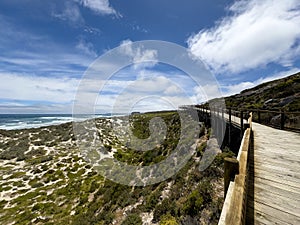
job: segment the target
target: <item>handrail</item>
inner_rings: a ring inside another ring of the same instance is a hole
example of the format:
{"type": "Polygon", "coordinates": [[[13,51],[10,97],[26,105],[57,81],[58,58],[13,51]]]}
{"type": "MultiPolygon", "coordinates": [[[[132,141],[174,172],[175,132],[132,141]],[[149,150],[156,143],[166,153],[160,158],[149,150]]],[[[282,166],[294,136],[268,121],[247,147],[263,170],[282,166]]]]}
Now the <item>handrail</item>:
{"type": "Polygon", "coordinates": [[[234,118],[240,117],[240,123],[234,123],[235,125],[240,126],[243,133],[243,137],[241,143],[237,159],[231,158],[225,158],[224,167],[224,191],[225,199],[218,225],[244,225],[246,221],[248,182],[249,176],[248,172],[249,164],[249,155],[253,144],[252,121],[261,123],[268,126],[274,126],[281,129],[287,129],[300,132],[300,112],[273,111],[256,109],[252,111],[245,109],[235,110],[230,108],[228,109],[221,109],[198,106],[196,108],[205,113],[219,115],[220,110],[222,113],[222,118],[224,118],[223,113],[227,113],[229,124],[231,125],[233,121],[231,120],[234,118]],[[248,124],[243,124],[244,116],[243,112],[249,112],[248,124]],[[277,119],[276,123],[274,123],[273,119],[277,119]],[[266,116],[262,114],[266,112],[266,116]],[[255,113],[255,116],[252,114],[255,113]]]}
{"type": "MultiPolygon", "coordinates": [[[[240,114],[243,113],[247,115],[248,112],[252,112],[254,114],[253,117],[253,121],[257,122],[261,124],[279,129],[284,130],[288,130],[298,132],[300,132],[300,111],[295,111],[291,112],[282,110],[272,110],[248,108],[229,108],[231,107],[224,109],[217,109],[227,112],[227,114],[236,116],[241,117],[240,114]]],[[[214,110],[214,108],[211,108],[205,105],[196,105],[195,107],[199,109],[214,110]]]]}
{"type": "Polygon", "coordinates": [[[252,129],[252,114],[251,112],[248,121],[249,127],[245,130],[237,159],[233,160],[227,157],[225,160],[224,184],[229,183],[229,185],[227,193],[218,225],[233,225],[231,224],[240,225],[244,225],[246,218],[247,193],[248,185],[248,155],[251,141],[252,129]],[[229,180],[233,177],[233,181],[229,180]],[[234,164],[239,166],[234,166],[234,164]]]}
{"type": "MultiPolygon", "coordinates": [[[[252,126],[253,114],[251,111],[249,114],[248,123],[244,123],[245,112],[241,111],[235,111],[229,108],[227,121],[228,120],[231,125],[233,123],[232,119],[237,119],[232,115],[240,116],[238,125],[240,125],[243,136],[238,154],[237,159],[233,158],[225,158],[224,167],[224,190],[225,200],[223,206],[222,212],[219,221],[218,225],[244,225],[246,218],[247,195],[248,185],[248,153],[250,148],[252,131],[252,126]]],[[[209,109],[200,108],[200,110],[219,116],[224,118],[224,109],[215,108],[209,109]]]]}

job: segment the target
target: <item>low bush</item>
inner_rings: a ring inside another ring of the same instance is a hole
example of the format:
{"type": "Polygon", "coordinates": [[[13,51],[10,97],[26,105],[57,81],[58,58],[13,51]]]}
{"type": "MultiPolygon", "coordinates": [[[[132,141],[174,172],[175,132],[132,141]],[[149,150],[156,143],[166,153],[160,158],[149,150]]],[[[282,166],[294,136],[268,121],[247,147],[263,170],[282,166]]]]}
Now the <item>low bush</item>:
{"type": "Polygon", "coordinates": [[[128,215],[124,221],[123,221],[121,225],[141,225],[143,224],[142,221],[141,217],[137,214],[132,214],[128,215]]]}

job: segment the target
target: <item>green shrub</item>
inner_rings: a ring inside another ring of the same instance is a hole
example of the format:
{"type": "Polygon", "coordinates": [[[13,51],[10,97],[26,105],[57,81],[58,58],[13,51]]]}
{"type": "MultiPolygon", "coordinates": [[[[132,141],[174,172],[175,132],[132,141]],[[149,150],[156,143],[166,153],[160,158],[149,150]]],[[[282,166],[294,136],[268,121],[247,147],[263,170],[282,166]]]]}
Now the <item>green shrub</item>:
{"type": "Polygon", "coordinates": [[[234,157],[235,155],[230,149],[226,147],[223,151],[223,152],[218,154],[215,158],[214,161],[214,165],[218,167],[222,165],[223,165],[224,161],[225,158],[228,157],[234,157]]]}
{"type": "Polygon", "coordinates": [[[142,220],[140,216],[137,214],[136,213],[128,215],[124,221],[123,221],[121,225],[142,225],[142,220]]]}
{"type": "Polygon", "coordinates": [[[162,216],[162,218],[160,222],[159,221],[159,225],[179,225],[177,221],[175,220],[177,219],[169,214],[162,216]]]}
{"type": "Polygon", "coordinates": [[[161,217],[167,213],[174,216],[176,213],[176,207],[173,201],[172,201],[168,199],[164,199],[161,203],[161,204],[156,205],[153,215],[153,221],[156,222],[160,221],[161,217]]]}
{"type": "Polygon", "coordinates": [[[153,192],[149,195],[146,198],[145,209],[146,207],[147,211],[151,211],[158,203],[159,201],[160,193],[159,191],[155,191],[153,192]]]}
{"type": "Polygon", "coordinates": [[[188,197],[186,202],[183,208],[183,210],[187,215],[194,216],[198,214],[200,213],[198,212],[202,209],[204,201],[202,196],[198,190],[194,190],[188,197]]]}

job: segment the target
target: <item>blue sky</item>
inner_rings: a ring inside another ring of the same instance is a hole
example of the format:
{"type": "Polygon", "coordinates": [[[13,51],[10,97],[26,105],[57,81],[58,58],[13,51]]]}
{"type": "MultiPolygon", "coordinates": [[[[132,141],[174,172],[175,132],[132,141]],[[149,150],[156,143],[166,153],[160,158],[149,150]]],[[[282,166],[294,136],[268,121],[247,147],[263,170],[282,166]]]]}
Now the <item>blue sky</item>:
{"type": "MultiPolygon", "coordinates": [[[[156,110],[174,108],[181,104],[202,102],[209,98],[237,93],[246,88],[250,88],[263,82],[286,76],[300,71],[300,2],[296,0],[260,0],[236,1],[224,0],[208,1],[190,0],[186,1],[168,0],[69,0],[63,1],[21,0],[1,0],[0,5],[0,113],[71,113],[78,85],[88,67],[100,56],[121,45],[127,46],[133,58],[155,57],[151,50],[138,51],[131,48],[133,41],[158,40],[172,42],[184,47],[204,62],[208,69],[217,79],[219,85],[204,85],[200,87],[184,72],[176,68],[158,63],[151,65],[132,66],[121,70],[108,81],[99,96],[95,106],[97,112],[111,112],[118,96],[124,94],[127,88],[128,98],[141,100],[130,106],[130,110],[138,111],[156,110]]],[[[129,110],[120,108],[120,112],[129,110]]]]}

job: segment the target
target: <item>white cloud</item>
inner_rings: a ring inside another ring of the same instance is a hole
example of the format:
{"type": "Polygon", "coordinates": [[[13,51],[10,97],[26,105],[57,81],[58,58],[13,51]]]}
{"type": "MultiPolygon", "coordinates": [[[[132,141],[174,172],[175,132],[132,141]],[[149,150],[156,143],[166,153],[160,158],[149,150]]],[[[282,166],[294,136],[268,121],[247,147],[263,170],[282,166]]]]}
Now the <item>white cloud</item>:
{"type": "Polygon", "coordinates": [[[148,78],[143,78],[136,80],[110,80],[106,81],[102,80],[86,80],[81,86],[80,96],[76,96],[80,79],[63,77],[43,77],[26,74],[4,73],[0,73],[1,80],[0,87],[0,99],[2,99],[0,106],[0,112],[31,112],[59,112],[71,112],[73,102],[79,100],[85,104],[95,106],[99,112],[108,112],[116,105],[118,105],[118,112],[127,112],[128,108],[137,104],[140,111],[144,111],[171,108],[177,107],[187,102],[189,97],[184,91],[179,89],[175,83],[163,76],[148,78]],[[117,99],[121,99],[121,104],[115,104],[117,99]],[[101,93],[99,93],[101,85],[105,85],[101,93]],[[175,94],[175,90],[181,90],[175,94]],[[172,89],[174,92],[167,91],[172,89]]]}
{"type": "Polygon", "coordinates": [[[194,94],[191,98],[193,102],[200,103],[208,101],[210,99],[223,97],[232,95],[237,94],[246,89],[252,88],[266,82],[272,81],[286,77],[299,72],[300,68],[292,68],[292,69],[285,71],[273,74],[273,75],[266,77],[262,77],[254,81],[248,81],[242,82],[235,84],[221,84],[219,87],[217,84],[213,85],[206,85],[198,86],[194,87],[193,92],[194,90],[194,94]]]}
{"type": "MultiPolygon", "coordinates": [[[[139,93],[128,93],[124,95],[114,96],[110,96],[109,100],[113,103],[111,107],[114,111],[114,113],[124,113],[134,111],[150,111],[161,110],[174,109],[178,109],[179,106],[187,104],[196,104],[191,100],[193,99],[186,96],[176,95],[178,96],[158,95],[139,95],[139,93]]],[[[108,96],[102,96],[97,104],[102,106],[108,96]]]]}
{"type": "Polygon", "coordinates": [[[55,18],[65,21],[69,22],[71,24],[76,26],[80,26],[84,24],[85,23],[78,6],[75,4],[71,2],[67,1],[65,4],[63,11],[60,13],[58,13],[52,12],[52,16],[55,18]]]}
{"type": "MultiPolygon", "coordinates": [[[[186,90],[187,83],[190,84],[191,81],[187,81],[187,75],[165,73],[147,69],[149,70],[133,70],[138,75],[136,80],[117,81],[115,80],[110,80],[103,90],[103,92],[98,99],[97,105],[103,107],[107,107],[109,106],[118,112],[143,111],[170,109],[177,109],[180,105],[196,103],[193,98],[194,90],[186,90]],[[111,90],[115,90],[112,94],[111,90]]],[[[132,70],[125,71],[129,74],[133,72],[132,70]]],[[[122,78],[124,75],[122,71],[122,78]]]]}
{"type": "MultiPolygon", "coordinates": [[[[73,102],[75,101],[86,105],[95,107],[96,111],[101,113],[114,111],[123,113],[131,110],[138,111],[148,111],[155,110],[176,109],[181,105],[198,103],[202,100],[207,100],[206,94],[215,97],[212,86],[205,85],[204,89],[204,94],[199,92],[200,88],[193,88],[187,89],[186,86],[192,84],[187,79],[187,75],[163,73],[152,70],[134,71],[138,74],[136,79],[124,80],[113,77],[109,81],[101,80],[90,80],[86,79],[85,82],[80,84],[81,90],[79,97],[76,95],[80,79],[59,77],[43,77],[26,74],[0,73],[1,80],[0,87],[0,101],[2,98],[2,104],[0,104],[0,112],[31,112],[42,112],[46,113],[55,112],[71,112],[73,102]],[[16,102],[22,105],[15,105],[16,102]],[[102,84],[104,88],[100,90],[102,84]],[[33,101],[38,103],[29,103],[33,101]]],[[[128,73],[133,72],[130,69],[128,73]]],[[[194,87],[197,85],[193,83],[194,87]]]]}
{"type": "Polygon", "coordinates": [[[4,72],[7,71],[15,71],[21,73],[32,73],[32,71],[39,75],[46,74],[56,75],[54,76],[61,75],[80,76],[84,71],[93,61],[92,55],[83,54],[76,52],[70,52],[70,50],[63,47],[60,49],[54,49],[58,47],[49,42],[44,42],[48,46],[38,52],[33,53],[14,50],[5,54],[7,55],[0,56],[1,66],[0,71],[4,72]],[[52,48],[52,50],[49,49],[52,48]],[[76,65],[76,67],[73,66],[76,65]]]}
{"type": "MultiPolygon", "coordinates": [[[[282,78],[300,71],[299,67],[291,70],[275,74],[269,77],[263,77],[252,82],[243,82],[233,85],[226,85],[222,86],[223,94],[218,85],[210,85],[194,86],[188,93],[181,85],[179,75],[177,75],[176,82],[160,71],[159,76],[147,77],[145,75],[135,80],[117,80],[101,81],[87,80],[85,84],[82,88],[82,92],[80,97],[86,104],[94,106],[97,112],[102,113],[108,112],[121,113],[133,111],[150,111],[157,110],[176,109],[181,105],[201,103],[213,98],[225,96],[238,93],[243,90],[271,80],[282,78]],[[99,84],[106,84],[99,96],[99,84]]],[[[2,99],[0,106],[0,112],[4,113],[27,112],[59,112],[70,113],[72,108],[72,103],[76,101],[75,96],[80,80],[73,78],[61,78],[41,77],[25,75],[0,73],[1,80],[0,87],[0,99],[2,99]],[[38,101],[40,103],[28,103],[26,102],[38,101]]],[[[181,81],[185,81],[183,75],[181,81]]]]}
{"type": "Polygon", "coordinates": [[[262,77],[252,82],[242,82],[237,84],[231,85],[226,85],[221,88],[224,90],[224,95],[229,96],[235,94],[237,94],[246,89],[252,88],[260,84],[279,79],[289,76],[296,73],[300,71],[300,68],[293,68],[293,69],[274,74],[270,76],[266,77],[262,77]]]}
{"type": "Polygon", "coordinates": [[[92,57],[96,58],[98,56],[94,49],[94,48],[93,44],[82,39],[80,39],[76,46],[76,48],[85,54],[92,57]]]}
{"type": "Polygon", "coordinates": [[[115,9],[111,7],[108,0],[75,0],[78,2],[83,5],[83,6],[88,8],[98,14],[107,15],[115,15],[119,16],[121,15],[117,13],[115,9]]]}
{"type": "Polygon", "coordinates": [[[147,77],[143,77],[142,79],[138,79],[132,83],[127,88],[128,90],[126,91],[131,92],[135,92],[154,93],[161,93],[165,91],[172,83],[170,80],[163,76],[151,76],[147,77]]]}
{"type": "Polygon", "coordinates": [[[55,113],[53,114],[67,113],[71,114],[72,112],[72,105],[70,104],[38,104],[40,103],[32,104],[24,104],[14,105],[5,103],[1,103],[0,106],[0,113],[10,114],[21,113],[29,114],[34,113],[55,113]]]}
{"type": "MultiPolygon", "coordinates": [[[[122,17],[121,16],[116,10],[111,7],[108,0],[73,0],[71,1],[66,1],[64,5],[63,11],[59,13],[55,12],[52,12],[52,16],[55,18],[65,21],[67,21],[71,24],[77,26],[82,26],[86,23],[83,17],[77,4],[76,3],[91,10],[96,13],[102,15],[114,15],[118,17],[122,17]]],[[[89,28],[87,31],[91,31],[89,28]]]]}
{"type": "Polygon", "coordinates": [[[86,25],[84,28],[84,31],[88,33],[96,35],[100,35],[101,34],[101,30],[97,28],[86,25]]]}
{"type": "Polygon", "coordinates": [[[242,82],[237,84],[224,86],[223,88],[225,89],[225,95],[228,96],[235,94],[237,94],[246,89],[252,88],[256,86],[256,84],[258,84],[260,83],[256,81],[254,82],[242,82]]]}
{"type": "Polygon", "coordinates": [[[220,87],[216,84],[210,84],[212,85],[205,84],[207,85],[198,86],[194,87],[194,94],[193,98],[192,98],[194,102],[198,103],[202,103],[214,98],[222,97],[222,92],[220,91],[220,87]]]}
{"type": "Polygon", "coordinates": [[[272,62],[287,66],[291,65],[295,56],[299,53],[300,29],[300,13],[299,9],[300,5],[300,0],[254,0],[248,1],[245,0],[236,2],[229,8],[231,15],[224,18],[213,28],[206,30],[201,30],[198,34],[191,36],[188,40],[190,51],[203,60],[217,73],[226,72],[231,72],[235,73],[266,65],[272,62]]]}
{"type": "Polygon", "coordinates": [[[60,103],[64,103],[68,102],[73,101],[75,92],[79,81],[78,79],[70,78],[55,78],[32,76],[22,74],[22,75],[10,73],[0,73],[1,80],[0,85],[0,98],[3,99],[17,100],[30,101],[44,101],[60,103]]]}
{"type": "Polygon", "coordinates": [[[135,65],[134,65],[136,69],[141,69],[145,67],[150,67],[154,66],[157,62],[157,51],[152,49],[143,49],[142,47],[138,47],[134,48],[133,46],[133,42],[129,40],[124,40],[120,45],[120,52],[132,58],[132,63],[137,64],[135,65]],[[144,64],[142,65],[137,65],[139,64],[144,64]]]}
{"type": "Polygon", "coordinates": [[[173,85],[168,87],[167,87],[164,92],[166,95],[172,95],[170,96],[175,95],[182,93],[182,90],[177,86],[173,85]]]}

